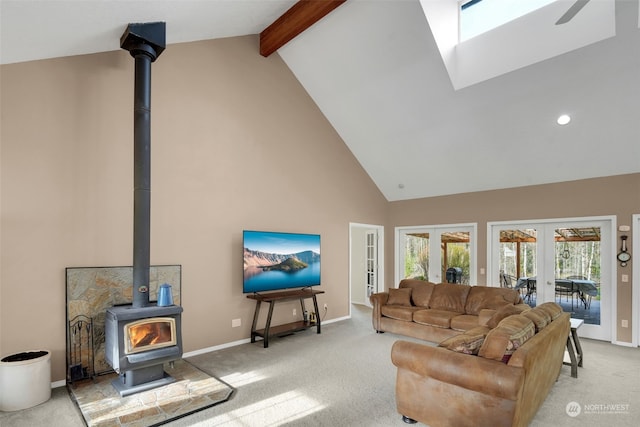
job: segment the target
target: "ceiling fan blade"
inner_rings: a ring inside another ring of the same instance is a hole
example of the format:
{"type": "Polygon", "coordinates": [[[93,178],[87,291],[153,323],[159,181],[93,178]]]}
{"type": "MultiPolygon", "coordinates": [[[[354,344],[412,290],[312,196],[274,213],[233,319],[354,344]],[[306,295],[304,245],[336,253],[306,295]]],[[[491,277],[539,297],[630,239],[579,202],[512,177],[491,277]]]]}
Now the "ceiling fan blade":
{"type": "Polygon", "coordinates": [[[554,25],[559,25],[564,24],[570,21],[590,0],[577,0],[560,18],[554,25]]]}

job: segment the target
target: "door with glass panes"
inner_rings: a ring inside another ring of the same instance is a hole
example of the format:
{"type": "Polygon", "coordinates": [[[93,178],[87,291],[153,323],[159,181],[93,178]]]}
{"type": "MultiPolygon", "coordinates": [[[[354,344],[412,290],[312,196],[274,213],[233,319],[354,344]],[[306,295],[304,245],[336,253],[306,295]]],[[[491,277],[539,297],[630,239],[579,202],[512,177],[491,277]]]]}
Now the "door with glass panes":
{"type": "Polygon", "coordinates": [[[416,278],[438,283],[447,281],[447,270],[454,273],[449,275],[449,281],[468,284],[476,284],[476,224],[464,224],[462,225],[426,226],[418,227],[396,227],[396,252],[397,256],[396,269],[396,283],[405,278],[416,278]]]}
{"type": "Polygon", "coordinates": [[[612,249],[612,220],[606,218],[528,223],[494,223],[489,225],[491,232],[489,282],[495,286],[512,287],[520,292],[525,303],[534,306],[553,300],[562,306],[564,310],[571,313],[572,318],[583,319],[584,323],[580,330],[581,335],[592,338],[609,340],[611,336],[611,301],[612,266],[610,254],[612,249]]]}

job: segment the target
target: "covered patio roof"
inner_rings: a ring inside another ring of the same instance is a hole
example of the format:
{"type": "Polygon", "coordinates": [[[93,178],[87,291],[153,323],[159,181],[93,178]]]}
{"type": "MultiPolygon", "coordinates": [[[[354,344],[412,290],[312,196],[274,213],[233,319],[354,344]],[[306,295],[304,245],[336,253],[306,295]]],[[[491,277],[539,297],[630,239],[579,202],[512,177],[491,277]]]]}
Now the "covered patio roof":
{"type": "MultiPolygon", "coordinates": [[[[601,236],[600,229],[596,227],[588,227],[584,228],[559,228],[555,230],[555,241],[560,242],[585,241],[601,241],[601,236]]],[[[501,231],[500,238],[500,243],[525,242],[537,242],[537,231],[534,229],[513,229],[511,230],[505,230],[501,231]]],[[[469,243],[469,233],[461,232],[446,232],[442,234],[442,242],[446,244],[449,243],[469,243]]],[[[412,236],[425,238],[429,238],[429,233],[411,233],[412,236]]]]}

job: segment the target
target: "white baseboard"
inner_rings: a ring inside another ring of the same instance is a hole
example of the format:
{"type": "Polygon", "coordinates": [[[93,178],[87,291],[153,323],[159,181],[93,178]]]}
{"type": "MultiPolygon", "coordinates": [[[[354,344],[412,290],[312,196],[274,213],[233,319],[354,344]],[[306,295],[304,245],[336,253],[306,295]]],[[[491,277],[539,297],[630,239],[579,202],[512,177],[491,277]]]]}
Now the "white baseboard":
{"type": "Polygon", "coordinates": [[[64,386],[66,385],[66,380],[58,380],[60,381],[55,381],[51,383],[51,387],[52,389],[64,386]]]}
{"type": "Polygon", "coordinates": [[[613,341],[612,343],[616,345],[628,347],[635,347],[637,346],[630,342],[613,341]]]}
{"type": "Polygon", "coordinates": [[[344,316],[344,317],[333,319],[327,321],[323,321],[322,324],[324,325],[334,323],[340,321],[347,320],[351,318],[351,316],[344,316]]]}
{"type": "Polygon", "coordinates": [[[186,358],[195,356],[227,348],[232,347],[250,342],[251,341],[248,337],[247,339],[240,340],[219,345],[205,348],[188,352],[183,354],[183,358],[186,358]]]}

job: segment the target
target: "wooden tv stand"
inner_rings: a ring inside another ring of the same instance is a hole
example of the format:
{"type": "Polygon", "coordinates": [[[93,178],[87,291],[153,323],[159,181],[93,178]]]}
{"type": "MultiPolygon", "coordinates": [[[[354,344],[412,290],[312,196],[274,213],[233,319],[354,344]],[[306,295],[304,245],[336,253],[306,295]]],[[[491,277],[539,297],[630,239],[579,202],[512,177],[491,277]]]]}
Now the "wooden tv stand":
{"type": "Polygon", "coordinates": [[[253,294],[247,295],[247,298],[256,300],[256,306],[254,314],[251,332],[251,342],[254,343],[257,337],[262,337],[264,349],[268,347],[269,337],[272,336],[284,335],[316,326],[317,330],[317,334],[321,334],[321,322],[317,302],[316,295],[324,293],[323,291],[308,289],[300,289],[296,290],[292,290],[268,293],[264,294],[253,294]],[[299,300],[301,305],[302,313],[305,309],[304,304],[304,299],[312,298],[314,308],[316,315],[316,320],[315,324],[309,322],[299,321],[275,326],[271,326],[273,310],[276,302],[295,300],[299,300]],[[261,305],[262,301],[269,303],[269,309],[265,327],[264,329],[256,329],[261,305]]]}

